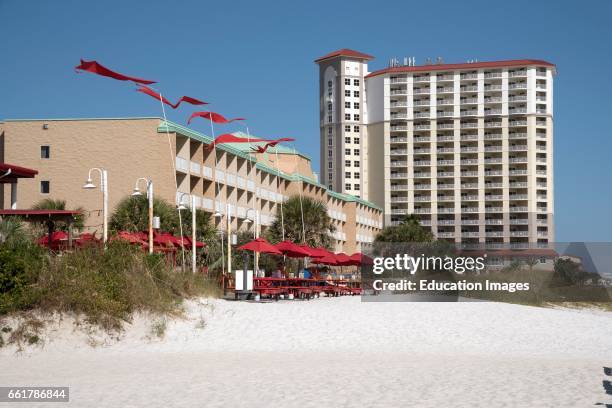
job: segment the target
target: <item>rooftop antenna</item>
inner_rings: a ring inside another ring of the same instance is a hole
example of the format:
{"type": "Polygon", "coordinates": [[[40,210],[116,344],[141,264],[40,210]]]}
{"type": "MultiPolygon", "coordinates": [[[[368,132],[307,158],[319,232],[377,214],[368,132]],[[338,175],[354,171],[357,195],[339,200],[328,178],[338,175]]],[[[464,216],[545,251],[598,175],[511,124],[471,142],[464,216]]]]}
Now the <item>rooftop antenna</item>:
{"type": "Polygon", "coordinates": [[[430,57],[428,57],[427,59],[426,57],[425,65],[431,65],[432,63],[432,61],[430,57]]]}
{"type": "Polygon", "coordinates": [[[436,60],[436,64],[441,65],[439,64],[443,64],[443,58],[439,56],[438,56],[436,60]]]}

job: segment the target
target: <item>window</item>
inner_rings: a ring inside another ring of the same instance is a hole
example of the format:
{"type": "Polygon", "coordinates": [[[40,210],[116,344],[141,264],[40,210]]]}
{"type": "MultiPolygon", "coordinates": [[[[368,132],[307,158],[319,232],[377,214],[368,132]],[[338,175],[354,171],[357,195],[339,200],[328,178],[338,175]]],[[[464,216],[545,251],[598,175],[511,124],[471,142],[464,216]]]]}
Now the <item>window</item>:
{"type": "Polygon", "coordinates": [[[332,86],[332,81],[328,81],[328,82],[327,84],[330,89],[332,86]]]}
{"type": "Polygon", "coordinates": [[[345,149],[345,155],[349,155],[351,154],[351,150],[349,149],[345,149]]]}
{"type": "Polygon", "coordinates": [[[358,91],[353,91],[353,93],[354,97],[358,97],[360,96],[360,92],[358,91]]]}
{"type": "Polygon", "coordinates": [[[345,102],[345,108],[346,108],[350,109],[351,107],[351,103],[349,102],[345,102]]]}
{"type": "Polygon", "coordinates": [[[46,145],[42,145],[44,146],[41,146],[41,158],[44,159],[49,159],[50,157],[50,146],[46,145]]]}
{"type": "Polygon", "coordinates": [[[357,121],[361,120],[360,119],[360,115],[358,114],[354,114],[353,117],[354,115],[354,120],[357,121]]]}
{"type": "Polygon", "coordinates": [[[350,132],[351,130],[351,126],[349,125],[345,125],[345,129],[344,127],[345,132],[350,132]]]}
{"type": "Polygon", "coordinates": [[[328,162],[328,169],[332,169],[333,167],[333,162],[329,161],[331,162],[328,162]]]}
{"type": "Polygon", "coordinates": [[[351,165],[351,161],[349,160],[345,160],[345,167],[350,167],[351,165]]]}
{"type": "Polygon", "coordinates": [[[331,123],[332,121],[332,117],[330,114],[328,117],[328,123],[331,123]]]}
{"type": "Polygon", "coordinates": [[[358,149],[354,149],[353,153],[354,155],[358,155],[360,154],[360,150],[358,149]]]}
{"type": "Polygon", "coordinates": [[[328,174],[328,178],[330,181],[333,177],[333,174],[334,173],[330,172],[328,174]]]}
{"type": "Polygon", "coordinates": [[[354,178],[356,179],[360,179],[360,173],[358,172],[354,172],[354,178]]]}
{"type": "Polygon", "coordinates": [[[350,183],[346,183],[345,185],[345,189],[347,190],[351,190],[351,185],[350,183]]]}
{"type": "Polygon", "coordinates": [[[360,167],[360,161],[354,161],[354,166],[356,167],[360,167]]]}
{"type": "Polygon", "coordinates": [[[356,138],[353,138],[353,143],[358,144],[360,143],[360,139],[358,137],[354,137],[356,138]]]}
{"type": "Polygon", "coordinates": [[[355,102],[353,105],[354,109],[359,109],[359,107],[360,107],[358,102],[355,102]]]}
{"type": "Polygon", "coordinates": [[[332,130],[333,128],[332,127],[328,127],[328,135],[332,135],[333,130],[332,130]]]}
{"type": "Polygon", "coordinates": [[[360,190],[360,185],[358,184],[354,184],[354,190],[360,190]]]}
{"type": "Polygon", "coordinates": [[[349,78],[345,78],[345,82],[344,80],[345,85],[350,85],[351,83],[350,79],[349,78]]]}
{"type": "Polygon", "coordinates": [[[50,181],[41,181],[40,184],[40,192],[43,194],[49,194],[50,192],[50,181]]]}
{"type": "Polygon", "coordinates": [[[328,111],[329,112],[333,111],[332,110],[332,105],[331,103],[327,105],[328,111]]]}
{"type": "Polygon", "coordinates": [[[332,150],[328,150],[328,157],[332,157],[333,155],[333,151],[332,150]]]}
{"type": "Polygon", "coordinates": [[[332,138],[328,138],[328,146],[332,146],[333,144],[333,140],[332,138]]]}
{"type": "Polygon", "coordinates": [[[333,188],[331,184],[329,184],[328,187],[328,189],[332,190],[333,188]]]}
{"type": "Polygon", "coordinates": [[[351,115],[349,114],[345,114],[345,120],[349,120],[351,119],[351,115]]]}
{"type": "Polygon", "coordinates": [[[351,138],[349,137],[345,137],[345,142],[346,144],[350,144],[351,142],[351,138]]]}
{"type": "Polygon", "coordinates": [[[351,177],[351,173],[349,172],[345,172],[345,178],[349,178],[351,177]]]}
{"type": "Polygon", "coordinates": [[[350,97],[351,95],[351,91],[349,90],[345,90],[345,97],[350,97]]]}
{"type": "Polygon", "coordinates": [[[353,83],[355,86],[359,86],[360,84],[360,83],[359,79],[355,79],[354,78],[353,83]]]}
{"type": "Polygon", "coordinates": [[[354,132],[359,133],[360,131],[360,127],[358,126],[354,126],[354,132]]]}

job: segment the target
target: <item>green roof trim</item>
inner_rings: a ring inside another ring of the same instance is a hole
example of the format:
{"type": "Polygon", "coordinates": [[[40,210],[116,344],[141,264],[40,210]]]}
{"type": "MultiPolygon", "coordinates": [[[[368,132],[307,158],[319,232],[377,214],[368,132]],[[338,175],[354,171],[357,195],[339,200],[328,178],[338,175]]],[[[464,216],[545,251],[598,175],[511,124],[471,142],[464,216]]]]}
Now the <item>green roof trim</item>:
{"type": "MultiPolygon", "coordinates": [[[[256,168],[271,174],[285,179],[291,181],[301,181],[324,189],[328,195],[346,202],[356,202],[369,207],[383,212],[382,208],[372,203],[361,198],[331,190],[314,179],[296,173],[290,174],[276,169],[257,161],[255,157],[250,154],[250,148],[246,147],[239,143],[220,144],[217,148],[228,152],[256,163],[256,168]],[[241,148],[236,147],[237,144],[241,148]]],[[[168,121],[164,122],[163,119],[157,129],[158,133],[175,132],[202,142],[208,144],[212,143],[213,139],[201,133],[181,125],[168,121]]],[[[311,161],[309,157],[285,146],[279,147],[279,154],[297,154],[311,161]]],[[[237,132],[233,134],[240,137],[249,137],[241,132],[237,132]]]]}

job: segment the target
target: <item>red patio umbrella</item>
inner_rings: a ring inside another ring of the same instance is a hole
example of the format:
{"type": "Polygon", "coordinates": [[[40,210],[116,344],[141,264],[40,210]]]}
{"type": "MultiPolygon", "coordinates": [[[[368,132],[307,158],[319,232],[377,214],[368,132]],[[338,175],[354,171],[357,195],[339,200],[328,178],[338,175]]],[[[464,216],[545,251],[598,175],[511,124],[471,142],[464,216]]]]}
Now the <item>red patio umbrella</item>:
{"type": "Polygon", "coordinates": [[[313,259],[312,262],[316,264],[334,265],[338,265],[338,261],[333,253],[327,253],[326,255],[319,257],[313,259]]]}
{"type": "Polygon", "coordinates": [[[132,244],[143,244],[144,242],[138,235],[137,233],[127,232],[129,231],[119,231],[116,235],[111,238],[111,240],[118,240],[125,241],[132,244]]]}
{"type": "Polygon", "coordinates": [[[274,245],[275,247],[285,255],[289,257],[296,258],[301,258],[311,256],[310,251],[305,248],[294,243],[286,240],[274,245]]]}
{"type": "Polygon", "coordinates": [[[330,255],[335,255],[326,249],[321,247],[317,248],[312,248],[308,247],[309,250],[311,254],[311,257],[316,258],[326,256],[332,254],[330,255]]]}
{"type": "Polygon", "coordinates": [[[367,265],[372,265],[374,260],[370,257],[359,252],[357,252],[350,256],[351,264],[352,265],[358,266],[367,265]]]}
{"type": "MultiPolygon", "coordinates": [[[[184,244],[186,247],[191,248],[192,246],[192,242],[191,237],[187,236],[184,236],[183,238],[184,244]]],[[[201,242],[196,240],[196,248],[203,248],[205,245],[205,243],[201,242]]],[[[180,238],[177,239],[180,241],[180,238]]]]}
{"type": "MultiPolygon", "coordinates": [[[[62,231],[54,231],[51,235],[51,243],[53,244],[58,241],[63,241],[68,240],[68,235],[66,232],[62,231]]],[[[47,246],[49,242],[49,234],[45,235],[37,241],[39,245],[47,246]]]]}
{"type": "Polygon", "coordinates": [[[282,255],[282,252],[263,238],[258,238],[246,244],[239,247],[238,250],[247,250],[256,252],[276,254],[282,255]]]}
{"type": "Polygon", "coordinates": [[[337,254],[336,253],[335,257],[337,261],[337,265],[344,266],[351,265],[351,261],[350,257],[346,254],[342,252],[337,254]]]}

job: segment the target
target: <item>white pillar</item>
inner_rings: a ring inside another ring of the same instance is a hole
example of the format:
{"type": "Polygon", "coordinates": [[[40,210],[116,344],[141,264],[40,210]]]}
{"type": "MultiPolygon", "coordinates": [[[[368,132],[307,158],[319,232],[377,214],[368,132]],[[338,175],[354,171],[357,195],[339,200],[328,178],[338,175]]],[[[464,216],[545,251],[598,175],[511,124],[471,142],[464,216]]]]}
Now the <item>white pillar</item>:
{"type": "Polygon", "coordinates": [[[191,198],[191,204],[192,226],[192,271],[195,275],[196,271],[196,197],[192,193],[191,198]]]}

